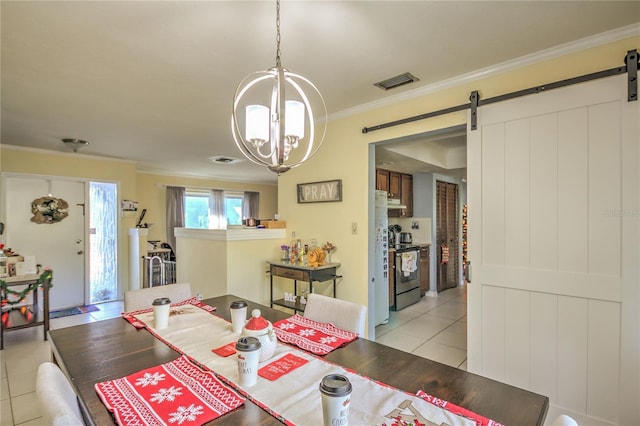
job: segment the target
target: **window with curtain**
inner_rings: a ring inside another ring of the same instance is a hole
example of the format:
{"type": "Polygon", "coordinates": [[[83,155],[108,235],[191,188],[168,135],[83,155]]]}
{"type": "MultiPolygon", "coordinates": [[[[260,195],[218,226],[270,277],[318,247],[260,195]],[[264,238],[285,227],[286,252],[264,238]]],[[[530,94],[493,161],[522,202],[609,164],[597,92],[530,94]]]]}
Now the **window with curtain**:
{"type": "Polygon", "coordinates": [[[259,198],[259,193],[255,192],[248,200],[246,194],[242,192],[226,191],[214,189],[209,191],[205,190],[187,189],[185,196],[185,227],[189,228],[206,229],[226,229],[227,226],[234,225],[242,225],[243,218],[248,217],[253,217],[257,219],[259,198]],[[245,213],[253,212],[251,216],[244,216],[245,213]],[[254,206],[247,210],[247,205],[254,206]]]}
{"type": "Polygon", "coordinates": [[[245,191],[243,197],[243,219],[254,218],[258,218],[259,210],[259,192],[245,191]]]}
{"type": "Polygon", "coordinates": [[[185,188],[179,187],[168,186],[166,190],[166,226],[167,240],[176,254],[176,239],[174,233],[174,229],[177,227],[185,227],[185,203],[186,199],[185,194],[185,188]]]}

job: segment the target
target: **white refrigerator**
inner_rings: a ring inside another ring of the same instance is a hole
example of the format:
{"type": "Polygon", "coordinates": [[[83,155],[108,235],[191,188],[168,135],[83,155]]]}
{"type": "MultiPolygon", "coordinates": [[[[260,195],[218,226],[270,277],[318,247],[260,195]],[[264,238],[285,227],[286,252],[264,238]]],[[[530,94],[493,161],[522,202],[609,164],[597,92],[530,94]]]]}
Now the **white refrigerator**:
{"type": "Polygon", "coordinates": [[[389,319],[389,290],[388,286],[389,280],[389,274],[392,273],[389,269],[388,248],[388,220],[387,197],[386,191],[375,190],[375,273],[374,277],[375,297],[375,325],[386,324],[389,319]]]}

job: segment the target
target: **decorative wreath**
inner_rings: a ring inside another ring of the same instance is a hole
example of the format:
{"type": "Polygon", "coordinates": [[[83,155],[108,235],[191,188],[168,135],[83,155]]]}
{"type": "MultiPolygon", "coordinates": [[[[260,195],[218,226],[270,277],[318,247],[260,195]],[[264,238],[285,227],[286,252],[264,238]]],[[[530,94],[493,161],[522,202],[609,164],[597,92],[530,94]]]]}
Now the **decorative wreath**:
{"type": "Polygon", "coordinates": [[[69,207],[68,203],[62,199],[48,196],[35,199],[31,204],[31,211],[34,216],[30,220],[38,224],[49,224],[59,222],[66,218],[69,214],[67,210],[69,207]]]}

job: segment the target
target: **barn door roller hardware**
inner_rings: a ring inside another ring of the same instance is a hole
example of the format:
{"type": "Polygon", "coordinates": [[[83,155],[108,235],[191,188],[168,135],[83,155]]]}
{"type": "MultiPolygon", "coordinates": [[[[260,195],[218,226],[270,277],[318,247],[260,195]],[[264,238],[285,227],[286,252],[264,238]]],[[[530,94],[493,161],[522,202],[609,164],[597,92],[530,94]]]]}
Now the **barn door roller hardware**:
{"type": "Polygon", "coordinates": [[[638,85],[637,81],[638,61],[638,54],[635,49],[627,52],[625,59],[628,77],[628,100],[629,102],[638,100],[638,85]]]}
{"type": "Polygon", "coordinates": [[[477,130],[477,108],[484,105],[528,95],[535,94],[554,89],[601,78],[627,73],[628,77],[628,101],[638,101],[637,73],[638,69],[638,54],[636,49],[628,51],[625,57],[625,66],[613,68],[568,79],[537,86],[501,95],[486,99],[480,99],[479,91],[475,91],[471,92],[469,103],[459,105],[390,122],[363,128],[361,133],[367,133],[373,131],[408,123],[420,120],[463,110],[471,109],[471,130],[477,130]]]}

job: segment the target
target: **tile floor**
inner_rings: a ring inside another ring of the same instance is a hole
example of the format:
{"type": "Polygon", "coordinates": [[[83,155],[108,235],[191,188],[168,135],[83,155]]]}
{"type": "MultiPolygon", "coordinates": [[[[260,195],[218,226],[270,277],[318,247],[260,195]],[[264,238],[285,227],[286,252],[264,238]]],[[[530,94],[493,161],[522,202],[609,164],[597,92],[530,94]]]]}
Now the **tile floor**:
{"type": "Polygon", "coordinates": [[[390,319],[388,324],[376,326],[376,341],[383,344],[455,367],[466,370],[467,362],[467,324],[466,307],[467,297],[466,286],[444,290],[436,297],[424,297],[417,303],[397,312],[390,312],[390,319]]]}
{"type": "MultiPolygon", "coordinates": [[[[51,353],[49,343],[43,340],[42,327],[35,327],[8,332],[4,334],[4,350],[0,351],[0,378],[1,382],[0,391],[0,426],[22,425],[27,426],[44,426],[45,424],[39,412],[35,391],[35,382],[38,365],[43,362],[51,360],[51,353]]],[[[119,316],[123,308],[123,302],[114,302],[99,305],[100,311],[60,318],[51,320],[51,329],[57,329],[119,316]]]]}
{"type": "MultiPolygon", "coordinates": [[[[376,327],[376,341],[383,344],[456,367],[466,369],[466,286],[441,292],[437,298],[423,297],[420,302],[397,312],[391,312],[389,323],[376,327]]],[[[37,369],[40,363],[51,360],[49,344],[42,339],[42,327],[35,327],[5,333],[5,349],[0,352],[0,377],[1,381],[0,394],[0,426],[43,426],[44,422],[39,412],[35,392],[35,381],[37,369]]],[[[122,302],[114,302],[100,305],[100,311],[60,318],[51,320],[51,328],[56,329],[119,316],[123,308],[122,302]]]]}

